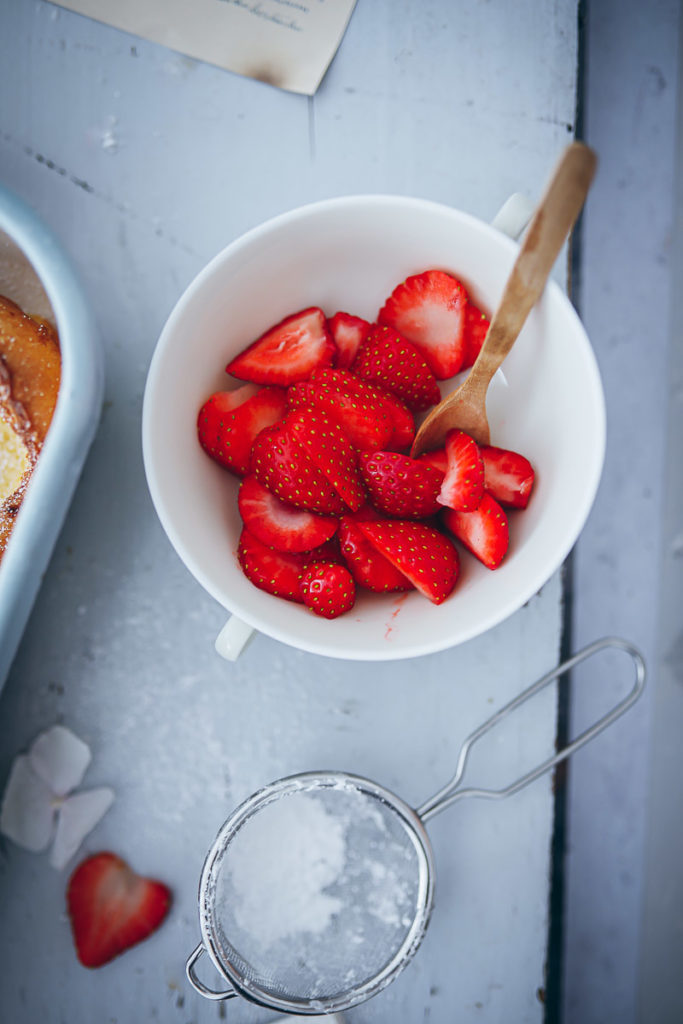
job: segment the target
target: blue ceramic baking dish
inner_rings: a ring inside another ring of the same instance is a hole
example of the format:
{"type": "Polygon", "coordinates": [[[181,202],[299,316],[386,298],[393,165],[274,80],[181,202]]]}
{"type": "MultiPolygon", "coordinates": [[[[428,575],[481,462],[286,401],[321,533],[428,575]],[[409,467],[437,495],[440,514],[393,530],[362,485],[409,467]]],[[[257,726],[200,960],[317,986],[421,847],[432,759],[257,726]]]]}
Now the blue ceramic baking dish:
{"type": "MultiPolygon", "coordinates": [[[[17,249],[17,262],[22,260],[27,269],[22,274],[35,275],[36,288],[44,293],[59,335],[62,361],[61,383],[53,419],[0,566],[0,690],[5,681],[69,505],[100,416],[103,386],[103,358],[94,320],[72,266],[56,238],[30,207],[0,184],[0,228],[4,251],[17,249]]],[[[10,292],[8,284],[0,278],[0,292],[22,305],[10,292]]]]}

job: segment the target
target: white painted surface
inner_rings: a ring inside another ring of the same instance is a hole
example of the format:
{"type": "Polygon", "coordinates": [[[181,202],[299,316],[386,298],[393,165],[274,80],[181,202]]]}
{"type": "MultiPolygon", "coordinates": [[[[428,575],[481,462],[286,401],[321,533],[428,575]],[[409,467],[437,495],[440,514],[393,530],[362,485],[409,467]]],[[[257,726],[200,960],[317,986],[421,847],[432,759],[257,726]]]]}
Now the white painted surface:
{"type": "MultiPolygon", "coordinates": [[[[348,192],[390,191],[437,199],[489,219],[508,195],[521,189],[535,196],[571,130],[575,104],[576,3],[420,3],[360,0],[339,52],[316,98],[311,101],[205,66],[36,0],[3,4],[0,172],[4,181],[39,209],[72,256],[96,310],[106,349],[106,405],[98,436],[2,699],[0,781],[6,777],[11,760],[44,727],[61,720],[91,744],[94,758],[85,781],[115,788],[118,800],[88,843],[89,850],[112,847],[141,871],[164,878],[176,893],[173,914],[157,936],[99,972],[86,972],[75,961],[64,911],[65,881],[44,859],[5,845],[1,862],[3,1014],[13,1021],[214,1021],[220,1011],[187,989],[183,962],[197,941],[196,887],[205,851],[229,810],[255,788],[283,774],[318,767],[346,768],[375,778],[418,804],[451,775],[458,742],[493,710],[558,660],[563,593],[558,575],[521,611],[487,635],[456,650],[401,664],[352,664],[300,654],[259,636],[231,667],[212,648],[225,614],[195,583],[175,557],[157,522],[145,487],[140,452],[140,410],[146,371],[161,326],[182,289],[207,259],[248,227],[305,201],[348,192]]],[[[548,779],[503,804],[463,804],[430,825],[438,868],[436,908],[424,946],[406,973],[374,1002],[350,1014],[351,1021],[537,1022],[544,1014],[536,991],[544,984],[553,799],[548,779]]],[[[489,744],[473,765],[481,782],[506,779],[551,749],[554,733],[554,699],[550,692],[489,744]]],[[[266,1021],[273,1015],[233,1001],[226,1010],[232,1022],[266,1021]]]]}

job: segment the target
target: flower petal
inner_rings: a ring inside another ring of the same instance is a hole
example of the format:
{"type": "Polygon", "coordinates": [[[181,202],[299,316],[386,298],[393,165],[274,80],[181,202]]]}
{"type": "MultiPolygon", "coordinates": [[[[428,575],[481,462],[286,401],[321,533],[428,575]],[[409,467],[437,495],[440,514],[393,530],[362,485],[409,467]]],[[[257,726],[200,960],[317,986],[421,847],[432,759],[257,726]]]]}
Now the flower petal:
{"type": "Polygon", "coordinates": [[[56,834],[49,862],[58,869],[62,869],[76,852],[84,839],[108,810],[115,798],[112,789],[102,787],[76,794],[65,799],[59,809],[56,834]]]}
{"type": "Polygon", "coordinates": [[[90,748],[70,730],[60,725],[55,725],[38,736],[30,748],[29,757],[34,771],[39,775],[55,794],[63,796],[80,784],[91,759],[90,748]]]}
{"type": "Polygon", "coordinates": [[[27,755],[20,755],[15,758],[5,790],[0,815],[0,831],[19,845],[34,852],[44,850],[49,844],[54,828],[55,810],[53,804],[53,794],[42,778],[36,775],[27,755]]]}

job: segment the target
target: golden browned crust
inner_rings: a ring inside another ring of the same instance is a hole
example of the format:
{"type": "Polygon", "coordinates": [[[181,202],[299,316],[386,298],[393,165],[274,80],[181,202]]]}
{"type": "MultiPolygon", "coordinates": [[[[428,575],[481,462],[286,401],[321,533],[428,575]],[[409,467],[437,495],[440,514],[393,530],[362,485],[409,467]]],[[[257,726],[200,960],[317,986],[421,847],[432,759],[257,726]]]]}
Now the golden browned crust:
{"type": "Polygon", "coordinates": [[[61,373],[61,362],[59,346],[56,332],[45,320],[38,321],[27,315],[11,300],[0,296],[0,356],[9,372],[13,400],[20,403],[26,412],[37,442],[41,445],[47,433],[57,400],[61,373]]]}
{"type": "Polygon", "coordinates": [[[0,495],[0,560],[3,555],[54,412],[61,377],[61,360],[57,334],[49,323],[31,318],[9,299],[0,296],[0,429],[0,441],[3,447],[0,451],[0,479],[4,485],[0,495]]]}

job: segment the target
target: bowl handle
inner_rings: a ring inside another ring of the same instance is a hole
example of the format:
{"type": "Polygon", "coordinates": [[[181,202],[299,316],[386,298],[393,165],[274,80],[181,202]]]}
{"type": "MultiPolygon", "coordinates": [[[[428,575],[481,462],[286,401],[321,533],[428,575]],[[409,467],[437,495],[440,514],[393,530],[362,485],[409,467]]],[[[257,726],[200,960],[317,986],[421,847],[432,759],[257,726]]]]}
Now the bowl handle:
{"type": "Polygon", "coordinates": [[[492,220],[491,225],[513,239],[517,239],[528,224],[534,211],[534,204],[530,199],[521,193],[514,193],[506,201],[492,220]]]}
{"type": "Polygon", "coordinates": [[[228,620],[218,635],[215,642],[215,649],[222,657],[229,661],[236,661],[240,654],[253,636],[255,630],[233,614],[228,620]]]}

